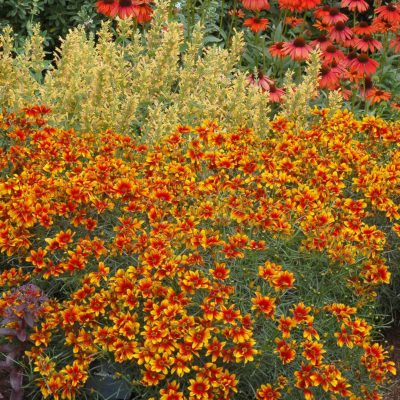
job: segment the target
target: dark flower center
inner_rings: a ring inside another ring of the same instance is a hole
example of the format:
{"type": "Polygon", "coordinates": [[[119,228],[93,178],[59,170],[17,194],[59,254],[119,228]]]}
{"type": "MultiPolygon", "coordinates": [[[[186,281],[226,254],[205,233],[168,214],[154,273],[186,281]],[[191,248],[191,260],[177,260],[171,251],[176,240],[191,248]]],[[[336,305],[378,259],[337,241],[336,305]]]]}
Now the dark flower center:
{"type": "Polygon", "coordinates": [[[339,14],[340,12],[340,10],[338,8],[334,7],[330,9],[329,13],[331,16],[335,16],[339,14]]]}
{"type": "Polygon", "coordinates": [[[123,7],[128,7],[132,6],[132,1],[130,0],[120,0],[119,3],[120,6],[123,7]]]}
{"type": "Polygon", "coordinates": [[[396,11],[397,8],[396,7],[394,4],[388,4],[387,6],[387,10],[391,12],[396,11]]]}
{"type": "Polygon", "coordinates": [[[320,72],[322,76],[324,76],[328,74],[331,70],[328,66],[322,66],[320,72]]]}
{"type": "Polygon", "coordinates": [[[375,95],[380,96],[384,94],[385,93],[381,90],[377,90],[375,93],[375,95]]]}
{"type": "Polygon", "coordinates": [[[371,35],[364,35],[363,37],[363,41],[368,42],[372,41],[373,39],[371,35]]]}
{"type": "Polygon", "coordinates": [[[285,44],[283,42],[280,42],[276,43],[276,48],[280,50],[283,48],[283,44],[285,44]]]}
{"type": "Polygon", "coordinates": [[[346,27],[345,23],[341,22],[337,22],[339,23],[336,23],[335,28],[337,31],[343,31],[346,27]]]}
{"type": "Polygon", "coordinates": [[[269,86],[269,92],[272,93],[276,92],[276,88],[275,84],[271,83],[269,86]]]}
{"type": "Polygon", "coordinates": [[[361,21],[359,24],[359,25],[361,28],[365,28],[369,27],[369,26],[368,22],[364,21],[361,21]]]}
{"type": "Polygon", "coordinates": [[[364,81],[365,89],[371,89],[373,87],[373,83],[371,78],[370,77],[366,77],[364,81]]]}
{"type": "Polygon", "coordinates": [[[328,38],[324,35],[320,35],[317,39],[318,42],[322,43],[328,41],[328,38]]]}
{"type": "Polygon", "coordinates": [[[357,53],[353,51],[351,52],[347,55],[347,57],[349,60],[353,60],[353,59],[357,58],[357,53]]]}
{"type": "Polygon", "coordinates": [[[357,58],[360,63],[364,63],[363,64],[368,62],[369,60],[369,58],[367,54],[363,53],[364,54],[360,54],[357,58]]]}
{"type": "Polygon", "coordinates": [[[322,8],[323,11],[328,12],[330,11],[330,6],[328,5],[324,5],[322,8]]]}
{"type": "Polygon", "coordinates": [[[332,53],[332,54],[336,52],[337,49],[336,48],[334,45],[330,45],[326,48],[326,52],[331,53],[332,53]]]}
{"type": "Polygon", "coordinates": [[[106,4],[113,4],[114,2],[114,0],[103,0],[103,3],[106,4]]]}
{"type": "Polygon", "coordinates": [[[299,37],[297,38],[293,41],[293,45],[296,47],[304,47],[306,43],[305,42],[304,38],[303,37],[299,37]]]}

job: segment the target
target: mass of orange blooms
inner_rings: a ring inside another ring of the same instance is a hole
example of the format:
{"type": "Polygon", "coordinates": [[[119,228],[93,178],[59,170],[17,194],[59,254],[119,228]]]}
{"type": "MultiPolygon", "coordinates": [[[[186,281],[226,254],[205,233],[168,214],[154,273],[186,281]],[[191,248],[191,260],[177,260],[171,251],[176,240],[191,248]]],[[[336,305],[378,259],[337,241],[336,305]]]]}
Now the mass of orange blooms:
{"type": "Polygon", "coordinates": [[[329,117],[329,110],[314,110],[315,124],[304,130],[277,116],[261,138],[245,127],[230,132],[209,121],[198,127],[180,126],[153,147],[112,131],[96,134],[51,128],[45,121],[48,108],[38,106],[26,109],[24,115],[2,115],[0,129],[5,140],[0,155],[0,252],[7,267],[0,276],[3,296],[0,302],[0,316],[8,307],[13,289],[32,281],[49,297],[39,323],[32,330],[26,357],[36,375],[35,382],[44,398],[75,399],[85,386],[92,361],[104,359],[124,366],[127,380],[161,400],[237,398],[278,399],[290,393],[297,399],[345,398],[353,400],[382,399],[378,388],[396,372],[382,344],[376,342],[368,311],[373,304],[377,288],[391,280],[383,250],[400,235],[399,217],[400,125],[368,116],[358,121],[346,110],[329,117]]]}

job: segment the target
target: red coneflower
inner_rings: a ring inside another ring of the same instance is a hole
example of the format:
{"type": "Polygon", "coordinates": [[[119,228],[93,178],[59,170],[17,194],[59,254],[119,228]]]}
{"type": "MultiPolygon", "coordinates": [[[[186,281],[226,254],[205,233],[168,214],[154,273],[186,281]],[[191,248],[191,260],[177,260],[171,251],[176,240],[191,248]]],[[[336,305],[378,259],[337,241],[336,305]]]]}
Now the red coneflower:
{"type": "Polygon", "coordinates": [[[380,33],[393,32],[397,32],[399,28],[400,23],[398,20],[397,22],[389,21],[376,17],[373,21],[372,25],[374,26],[376,32],[380,33]]]}
{"type": "Polygon", "coordinates": [[[385,21],[393,23],[396,23],[400,21],[400,10],[397,6],[396,4],[390,3],[389,4],[378,7],[375,11],[379,18],[385,21]]]}
{"type": "Polygon", "coordinates": [[[371,75],[375,73],[379,64],[376,60],[371,59],[367,54],[363,53],[361,53],[361,54],[351,61],[349,65],[352,70],[357,72],[360,76],[367,75],[371,75]]]}
{"type": "Polygon", "coordinates": [[[364,36],[355,40],[355,47],[362,52],[368,52],[368,50],[372,53],[382,48],[382,43],[375,39],[370,35],[364,35],[364,36]]]}
{"type": "Polygon", "coordinates": [[[360,86],[360,93],[362,97],[366,97],[374,88],[374,85],[372,80],[370,76],[366,76],[364,79],[363,85],[362,83],[360,86]]]}
{"type": "Polygon", "coordinates": [[[301,12],[305,10],[309,10],[314,8],[321,3],[321,0],[279,0],[279,7],[282,9],[286,9],[292,11],[290,12],[294,12],[296,11],[301,12]]]}
{"type": "Polygon", "coordinates": [[[306,60],[312,50],[312,47],[306,43],[305,39],[302,37],[297,37],[291,42],[284,42],[282,50],[285,55],[289,56],[294,60],[300,61],[302,60],[306,60]]]}
{"type": "Polygon", "coordinates": [[[136,4],[131,0],[119,0],[117,6],[118,12],[118,16],[122,19],[128,18],[134,15],[135,11],[136,4]]]}
{"type": "Polygon", "coordinates": [[[334,41],[341,42],[343,42],[352,38],[353,34],[353,33],[349,27],[343,22],[338,22],[330,29],[329,33],[329,37],[334,41]]]}
{"type": "Polygon", "coordinates": [[[337,67],[335,68],[330,67],[332,66],[326,65],[321,66],[319,84],[320,88],[325,88],[329,90],[336,90],[340,83],[340,78],[341,74],[339,69],[337,67]]]}
{"type": "Polygon", "coordinates": [[[342,0],[341,2],[341,6],[342,8],[346,7],[351,11],[357,11],[361,13],[366,11],[369,7],[368,3],[364,0],[342,0]]]}
{"type": "Polygon", "coordinates": [[[244,25],[248,27],[254,32],[260,32],[264,30],[265,30],[268,25],[268,19],[264,18],[251,17],[253,18],[249,18],[244,21],[244,25]]]}
{"type": "Polygon", "coordinates": [[[272,56],[282,58],[286,56],[283,51],[283,48],[284,42],[276,42],[270,46],[268,47],[269,51],[272,56]]]}
{"type": "Polygon", "coordinates": [[[344,67],[348,67],[350,65],[351,61],[355,59],[358,55],[356,51],[351,51],[341,60],[341,64],[342,63],[344,67]]]}
{"type": "Polygon", "coordinates": [[[310,42],[311,47],[315,47],[319,46],[319,48],[323,51],[325,51],[328,46],[333,44],[332,43],[331,41],[326,35],[322,34],[319,36],[314,40],[310,42]]]}
{"type": "Polygon", "coordinates": [[[136,5],[133,11],[133,15],[139,24],[150,22],[152,18],[152,13],[153,11],[151,7],[146,4],[141,3],[143,4],[136,5]]]}
{"type": "Polygon", "coordinates": [[[328,15],[331,8],[329,5],[323,5],[325,6],[321,7],[314,11],[314,15],[316,19],[321,19],[325,16],[328,15]]]}
{"type": "Polygon", "coordinates": [[[284,94],[284,89],[276,87],[274,83],[271,83],[268,91],[269,93],[269,100],[272,102],[277,102],[275,103],[281,102],[282,98],[282,97],[284,94]]]}
{"type": "Polygon", "coordinates": [[[347,22],[349,18],[345,15],[346,14],[341,13],[339,9],[335,7],[331,7],[333,8],[330,8],[329,12],[322,17],[322,22],[327,24],[329,25],[333,25],[339,22],[343,22],[343,23],[347,22]]]}
{"type": "Polygon", "coordinates": [[[372,34],[376,32],[376,28],[372,25],[370,24],[366,21],[362,21],[359,23],[360,24],[353,27],[353,32],[358,35],[368,34],[372,34]]]}
{"type": "Polygon", "coordinates": [[[270,6],[269,1],[267,0],[241,0],[244,8],[245,8],[249,10],[254,11],[269,10],[270,6]]]}
{"type": "Polygon", "coordinates": [[[96,2],[97,11],[102,14],[107,16],[114,17],[117,15],[118,11],[118,2],[114,0],[102,0],[96,2]]]}
{"type": "Polygon", "coordinates": [[[259,86],[263,92],[267,91],[270,89],[270,85],[274,82],[270,79],[261,71],[259,71],[257,75],[252,74],[247,77],[247,80],[250,84],[259,86]]]}
{"type": "Polygon", "coordinates": [[[400,35],[397,35],[397,36],[391,39],[389,47],[394,49],[393,50],[395,53],[399,53],[400,51],[400,35]]]}
{"type": "Polygon", "coordinates": [[[368,100],[373,104],[383,101],[386,101],[390,99],[391,95],[389,92],[376,88],[372,88],[366,96],[367,101],[368,100]]]}
{"type": "Polygon", "coordinates": [[[343,52],[335,46],[333,45],[329,45],[323,53],[323,57],[326,63],[339,62],[343,59],[345,58],[345,56],[343,52]]]}

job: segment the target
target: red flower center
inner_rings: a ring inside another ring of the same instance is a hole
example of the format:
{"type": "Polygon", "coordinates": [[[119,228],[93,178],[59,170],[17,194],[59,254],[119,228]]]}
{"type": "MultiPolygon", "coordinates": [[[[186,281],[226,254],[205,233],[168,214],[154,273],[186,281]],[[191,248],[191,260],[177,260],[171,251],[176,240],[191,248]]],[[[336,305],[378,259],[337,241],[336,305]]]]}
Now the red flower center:
{"type": "Polygon", "coordinates": [[[296,47],[304,47],[306,43],[305,42],[304,38],[303,37],[299,37],[297,38],[293,41],[293,45],[296,47]]]}
{"type": "Polygon", "coordinates": [[[335,28],[337,31],[343,31],[346,27],[345,23],[341,22],[337,22],[339,23],[336,23],[335,28]]]}
{"type": "Polygon", "coordinates": [[[120,6],[123,7],[128,7],[132,6],[132,1],[130,0],[120,0],[119,3],[120,6]]]}
{"type": "Polygon", "coordinates": [[[367,54],[363,53],[364,54],[360,54],[357,58],[360,63],[364,63],[363,64],[368,62],[369,60],[369,58],[367,54]]]}

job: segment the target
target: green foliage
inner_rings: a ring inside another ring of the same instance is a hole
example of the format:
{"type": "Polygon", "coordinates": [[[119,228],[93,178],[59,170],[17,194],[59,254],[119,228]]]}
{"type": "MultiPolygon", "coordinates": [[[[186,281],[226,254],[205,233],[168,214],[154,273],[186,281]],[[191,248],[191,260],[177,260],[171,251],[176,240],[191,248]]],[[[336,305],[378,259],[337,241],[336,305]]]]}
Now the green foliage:
{"type": "Polygon", "coordinates": [[[17,46],[22,46],[25,39],[31,34],[33,25],[39,23],[46,38],[45,43],[47,50],[51,51],[58,45],[60,36],[65,36],[69,29],[78,25],[82,25],[89,31],[94,32],[99,27],[102,17],[97,13],[94,1],[90,0],[17,0],[0,0],[0,32],[5,26],[10,25],[13,29],[16,39],[17,46]]]}

